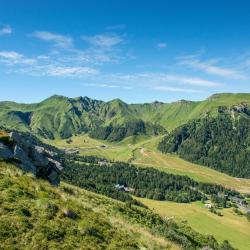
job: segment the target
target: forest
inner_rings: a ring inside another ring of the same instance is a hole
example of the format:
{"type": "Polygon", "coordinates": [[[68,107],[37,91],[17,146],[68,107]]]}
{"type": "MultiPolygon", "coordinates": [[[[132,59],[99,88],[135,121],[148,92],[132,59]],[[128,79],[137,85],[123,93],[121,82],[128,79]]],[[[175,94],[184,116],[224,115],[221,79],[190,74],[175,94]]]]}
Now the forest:
{"type": "Polygon", "coordinates": [[[65,167],[61,176],[62,180],[71,184],[123,201],[129,201],[138,204],[138,202],[133,200],[132,195],[139,197],[143,197],[156,200],[167,200],[182,203],[186,203],[194,201],[207,199],[208,195],[217,195],[218,193],[222,193],[233,196],[240,194],[233,190],[227,189],[219,185],[207,183],[199,183],[185,176],[176,175],[165,173],[153,168],[143,168],[121,162],[106,162],[100,165],[98,162],[100,158],[90,157],[85,157],[74,155],[65,157],[65,167]]]}
{"type": "Polygon", "coordinates": [[[243,113],[238,113],[231,109],[229,113],[221,107],[219,110],[219,115],[216,117],[211,117],[209,116],[203,119],[194,120],[176,129],[162,140],[158,145],[159,150],[165,153],[176,153],[181,157],[189,161],[210,167],[236,177],[250,178],[250,119],[248,113],[248,109],[243,113]]]}

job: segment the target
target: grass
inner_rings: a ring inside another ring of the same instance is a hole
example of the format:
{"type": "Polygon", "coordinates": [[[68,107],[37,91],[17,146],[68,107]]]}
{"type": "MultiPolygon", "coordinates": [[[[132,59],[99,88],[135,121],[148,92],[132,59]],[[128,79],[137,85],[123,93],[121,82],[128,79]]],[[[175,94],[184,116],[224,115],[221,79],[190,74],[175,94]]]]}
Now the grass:
{"type": "Polygon", "coordinates": [[[89,137],[86,135],[74,136],[72,137],[72,141],[69,145],[65,140],[46,140],[46,142],[54,145],[60,148],[71,148],[78,147],[80,150],[80,154],[85,155],[93,155],[106,158],[111,160],[124,161],[130,162],[142,167],[154,167],[162,171],[175,174],[186,175],[197,181],[221,184],[226,187],[235,189],[240,192],[245,193],[250,193],[250,179],[235,178],[207,167],[200,166],[181,159],[177,156],[172,154],[163,154],[157,150],[157,143],[161,140],[162,136],[150,138],[143,136],[129,137],[120,142],[114,143],[108,143],[110,142],[96,140],[89,137]],[[104,143],[107,147],[102,149],[101,147],[104,143]]]}
{"type": "Polygon", "coordinates": [[[250,250],[250,224],[247,220],[246,217],[237,215],[233,212],[232,208],[224,209],[220,212],[224,215],[221,217],[210,212],[201,202],[197,202],[190,204],[180,204],[172,202],[162,201],[157,201],[141,198],[136,198],[152,209],[158,213],[162,216],[167,217],[173,217],[181,221],[186,221],[194,229],[201,233],[206,234],[212,234],[220,243],[225,239],[229,239],[231,244],[235,247],[241,250],[250,250]]]}
{"type": "Polygon", "coordinates": [[[25,174],[14,166],[0,161],[0,249],[87,249],[91,250],[106,249],[112,250],[121,249],[168,249],[177,250],[181,248],[162,237],[152,234],[150,230],[146,228],[142,228],[139,224],[129,222],[121,215],[115,212],[120,205],[124,206],[119,202],[63,183],[57,188],[52,186],[45,181],[36,179],[29,174],[25,174]]]}

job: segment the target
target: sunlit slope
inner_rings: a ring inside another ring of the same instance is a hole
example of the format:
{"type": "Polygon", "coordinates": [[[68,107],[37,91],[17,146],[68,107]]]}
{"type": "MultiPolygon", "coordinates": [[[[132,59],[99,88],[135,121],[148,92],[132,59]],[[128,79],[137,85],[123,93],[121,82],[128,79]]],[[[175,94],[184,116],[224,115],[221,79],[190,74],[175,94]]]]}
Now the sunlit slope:
{"type": "Polygon", "coordinates": [[[127,207],[120,202],[62,183],[59,188],[53,187],[48,183],[21,172],[15,166],[0,162],[0,249],[87,249],[91,250],[106,249],[114,250],[119,249],[154,249],[158,250],[163,249],[170,249],[175,250],[180,249],[180,247],[164,238],[152,233],[148,228],[140,226],[139,223],[133,223],[127,220],[123,214],[119,213],[119,209],[123,209],[127,207]]]}
{"type": "Polygon", "coordinates": [[[133,105],[131,106],[139,116],[146,120],[157,122],[163,126],[169,131],[170,131],[179,126],[188,122],[193,119],[201,118],[205,116],[209,113],[211,115],[217,115],[217,108],[220,106],[231,106],[236,104],[243,103],[250,104],[250,94],[216,94],[203,101],[194,102],[183,100],[172,103],[161,103],[143,104],[133,105]]]}
{"type": "Polygon", "coordinates": [[[181,221],[187,221],[190,226],[199,232],[206,234],[212,234],[218,241],[222,242],[226,238],[230,239],[230,241],[235,248],[242,250],[246,250],[250,249],[250,229],[249,231],[250,224],[247,220],[245,216],[240,216],[234,213],[232,208],[223,209],[221,212],[224,216],[219,216],[210,212],[201,202],[197,202],[189,204],[178,204],[173,202],[163,201],[157,201],[141,198],[137,200],[139,200],[145,204],[156,212],[165,217],[173,217],[181,221]]]}

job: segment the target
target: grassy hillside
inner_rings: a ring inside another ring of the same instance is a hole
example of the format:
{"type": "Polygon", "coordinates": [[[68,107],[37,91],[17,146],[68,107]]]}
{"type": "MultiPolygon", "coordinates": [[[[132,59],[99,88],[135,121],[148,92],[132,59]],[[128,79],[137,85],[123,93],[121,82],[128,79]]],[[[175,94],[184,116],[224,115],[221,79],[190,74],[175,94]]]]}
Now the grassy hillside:
{"type": "Polygon", "coordinates": [[[163,237],[152,234],[149,229],[142,227],[138,224],[129,222],[121,213],[116,212],[118,207],[124,207],[121,203],[115,201],[77,188],[63,183],[59,188],[52,187],[47,182],[35,179],[28,175],[24,174],[13,166],[2,162],[0,164],[0,176],[1,174],[0,186],[0,249],[94,249],[139,249],[143,248],[150,249],[171,249],[176,250],[181,248],[177,245],[172,243],[163,237]]]}
{"type": "Polygon", "coordinates": [[[137,249],[199,249],[206,246],[211,247],[216,250],[220,250],[224,249],[233,250],[227,242],[220,244],[211,236],[201,234],[195,231],[187,225],[167,219],[167,220],[148,209],[117,201],[89,192],[67,184],[63,183],[58,187],[53,187],[45,181],[36,179],[30,175],[23,173],[12,165],[0,161],[0,243],[1,249],[93,249],[130,249],[128,250],[137,249]]]}
{"type": "Polygon", "coordinates": [[[93,100],[87,97],[72,98],[68,98],[61,96],[53,96],[40,103],[27,105],[10,102],[0,102],[0,126],[28,131],[31,131],[45,138],[66,138],[84,132],[92,132],[92,136],[102,139],[117,141],[124,139],[126,137],[137,134],[151,135],[164,133],[163,127],[169,131],[179,126],[188,122],[188,121],[206,116],[208,113],[213,116],[217,114],[217,110],[219,106],[230,106],[241,103],[250,103],[250,94],[217,94],[203,101],[196,102],[184,101],[184,100],[172,103],[163,103],[157,102],[146,104],[127,104],[118,99],[107,102],[93,100]]]}
{"type": "Polygon", "coordinates": [[[161,215],[168,217],[172,217],[180,221],[185,221],[198,231],[205,234],[213,234],[218,241],[223,241],[226,237],[230,238],[230,242],[231,242],[233,246],[241,250],[248,250],[250,247],[250,230],[249,232],[250,223],[244,216],[240,216],[235,213],[232,208],[227,208],[222,210],[221,212],[224,216],[219,216],[212,213],[206,208],[205,208],[203,203],[197,202],[190,204],[183,204],[179,205],[173,202],[157,201],[146,199],[140,198],[139,200],[150,208],[161,215]]]}
{"type": "Polygon", "coordinates": [[[216,94],[203,101],[194,102],[183,100],[172,103],[163,103],[141,104],[131,105],[131,108],[133,108],[139,116],[148,121],[152,121],[158,123],[170,131],[179,126],[186,123],[191,120],[203,117],[207,115],[208,112],[211,115],[217,115],[217,108],[220,106],[226,106],[228,107],[236,104],[243,103],[250,104],[250,94],[236,94],[226,93],[224,94],[216,94]]]}

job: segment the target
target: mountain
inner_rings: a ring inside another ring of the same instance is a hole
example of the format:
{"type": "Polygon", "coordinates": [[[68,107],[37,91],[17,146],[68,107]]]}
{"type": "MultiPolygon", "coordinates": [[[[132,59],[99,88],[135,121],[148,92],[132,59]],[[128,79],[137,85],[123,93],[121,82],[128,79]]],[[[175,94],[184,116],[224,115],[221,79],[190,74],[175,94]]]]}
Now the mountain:
{"type": "Polygon", "coordinates": [[[208,115],[207,117],[194,120],[177,128],[163,139],[159,144],[159,148],[162,152],[167,153],[175,152],[183,158],[192,162],[215,168],[215,169],[233,176],[245,178],[250,178],[250,108],[245,104],[239,104],[229,108],[225,107],[219,107],[217,116],[213,117],[208,115]]]}
{"type": "Polygon", "coordinates": [[[139,133],[144,134],[157,134],[166,132],[161,126],[149,122],[145,122],[132,112],[129,105],[117,99],[106,103],[101,101],[93,100],[87,97],[72,98],[68,98],[61,96],[53,96],[39,103],[28,105],[9,102],[0,102],[0,125],[8,128],[26,131],[30,131],[42,137],[51,139],[58,138],[67,138],[75,134],[91,132],[93,136],[101,139],[120,140],[127,136],[139,133]],[[95,131],[99,131],[98,135],[95,131]]]}
{"type": "Polygon", "coordinates": [[[204,117],[208,115],[213,116],[217,115],[218,106],[229,106],[241,103],[250,104],[250,94],[216,94],[203,101],[195,102],[182,100],[172,103],[167,103],[157,102],[142,104],[127,104],[118,99],[106,102],[91,99],[87,97],[70,98],[55,95],[37,104],[20,104],[12,102],[0,102],[0,126],[23,131],[28,131],[45,138],[53,139],[58,138],[67,138],[75,134],[88,133],[93,137],[113,141],[118,141],[123,139],[128,136],[139,134],[153,135],[164,134],[169,131],[192,120],[204,117]]]}

